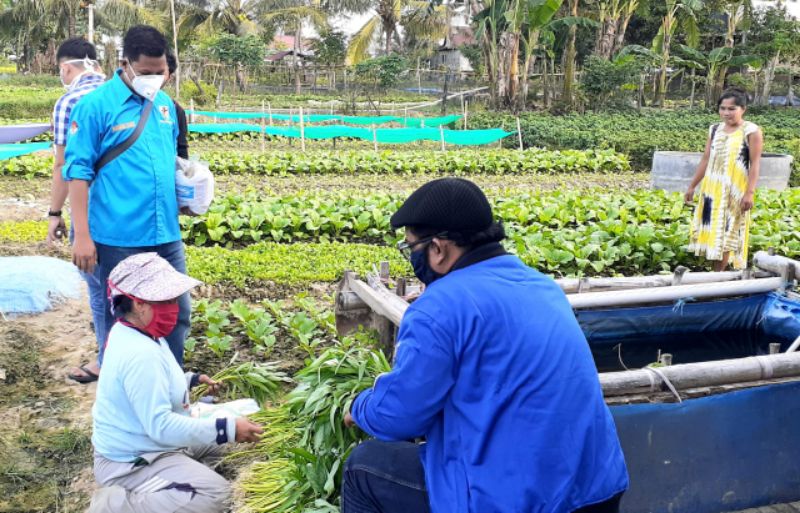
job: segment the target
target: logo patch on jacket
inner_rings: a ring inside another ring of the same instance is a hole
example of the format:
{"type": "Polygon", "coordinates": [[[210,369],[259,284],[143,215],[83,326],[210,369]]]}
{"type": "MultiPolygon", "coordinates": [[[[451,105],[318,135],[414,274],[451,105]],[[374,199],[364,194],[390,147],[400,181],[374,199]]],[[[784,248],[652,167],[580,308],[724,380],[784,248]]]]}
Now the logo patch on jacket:
{"type": "Polygon", "coordinates": [[[70,135],[72,135],[76,134],[78,130],[78,126],[77,122],[73,121],[70,125],[69,131],[70,135]]]}
{"type": "Polygon", "coordinates": [[[169,107],[165,105],[163,105],[159,107],[160,114],[161,112],[162,117],[165,122],[171,122],[171,119],[169,111],[169,107]]]}

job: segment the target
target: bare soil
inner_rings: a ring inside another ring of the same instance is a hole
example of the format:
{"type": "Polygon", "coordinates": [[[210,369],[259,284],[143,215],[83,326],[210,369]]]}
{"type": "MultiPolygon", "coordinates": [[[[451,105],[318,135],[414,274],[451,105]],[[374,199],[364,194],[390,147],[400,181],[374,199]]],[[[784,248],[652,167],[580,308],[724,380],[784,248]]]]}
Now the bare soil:
{"type": "Polygon", "coordinates": [[[24,316],[0,322],[0,386],[0,483],[0,511],[17,512],[36,512],[43,511],[76,512],[86,510],[94,485],[91,464],[91,409],[97,384],[80,385],[65,377],[70,367],[95,358],[95,345],[86,298],[64,302],[52,310],[38,315],[24,316]]]}

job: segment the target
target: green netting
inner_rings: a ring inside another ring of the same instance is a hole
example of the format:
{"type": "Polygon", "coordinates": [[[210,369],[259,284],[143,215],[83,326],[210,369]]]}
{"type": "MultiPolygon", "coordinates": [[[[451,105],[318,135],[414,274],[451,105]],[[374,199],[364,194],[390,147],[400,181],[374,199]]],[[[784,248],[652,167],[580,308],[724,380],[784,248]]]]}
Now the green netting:
{"type": "MultiPolygon", "coordinates": [[[[319,114],[303,115],[303,121],[307,123],[318,123],[336,121],[347,124],[362,125],[380,125],[392,123],[399,123],[411,128],[430,127],[436,127],[449,124],[459,120],[463,117],[459,115],[451,115],[442,117],[422,118],[395,116],[350,116],[319,114]]],[[[300,115],[276,114],[268,114],[260,112],[229,112],[195,111],[188,110],[186,114],[222,119],[252,119],[263,120],[266,124],[270,118],[274,121],[284,121],[296,123],[300,122],[300,115]]]]}
{"type": "Polygon", "coordinates": [[[260,132],[261,130],[260,126],[251,124],[241,123],[215,124],[197,124],[193,123],[188,125],[189,131],[191,132],[206,133],[223,133],[250,132],[260,132]]]}
{"type": "Polygon", "coordinates": [[[39,151],[43,151],[49,149],[53,143],[49,142],[40,142],[38,143],[16,144],[0,144],[0,160],[4,160],[23,155],[39,151]]]}
{"type": "MultiPolygon", "coordinates": [[[[375,141],[382,144],[403,144],[424,140],[428,141],[439,142],[443,139],[446,144],[457,145],[480,145],[493,143],[517,132],[507,132],[501,129],[467,130],[452,130],[436,128],[391,128],[375,129],[354,127],[343,125],[332,125],[328,126],[314,126],[304,127],[303,135],[307,139],[353,138],[368,141],[375,141]]],[[[193,132],[208,133],[228,133],[245,131],[252,132],[261,132],[261,128],[257,125],[238,123],[228,124],[189,124],[189,130],[193,132]]],[[[266,126],[263,131],[268,135],[281,137],[300,138],[301,134],[300,128],[295,126],[288,127],[266,126]]]]}
{"type": "Polygon", "coordinates": [[[437,127],[441,125],[446,125],[460,120],[464,116],[458,115],[451,115],[447,116],[430,118],[406,118],[404,122],[406,127],[415,128],[423,127],[423,122],[425,127],[437,127]]]}

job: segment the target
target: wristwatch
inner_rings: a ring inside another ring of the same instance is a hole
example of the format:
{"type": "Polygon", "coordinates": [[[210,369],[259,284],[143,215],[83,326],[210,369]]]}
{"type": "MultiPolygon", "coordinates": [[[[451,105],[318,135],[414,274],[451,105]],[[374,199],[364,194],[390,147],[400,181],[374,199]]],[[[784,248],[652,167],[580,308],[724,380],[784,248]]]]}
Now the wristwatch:
{"type": "Polygon", "coordinates": [[[61,210],[55,211],[49,210],[47,215],[49,216],[47,217],[62,217],[62,212],[61,210]]]}

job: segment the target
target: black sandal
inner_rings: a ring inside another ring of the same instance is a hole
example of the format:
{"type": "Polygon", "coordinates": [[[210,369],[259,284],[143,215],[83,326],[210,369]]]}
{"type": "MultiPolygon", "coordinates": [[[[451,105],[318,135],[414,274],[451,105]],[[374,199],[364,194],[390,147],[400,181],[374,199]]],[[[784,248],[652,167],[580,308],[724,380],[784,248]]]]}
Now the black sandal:
{"type": "Polygon", "coordinates": [[[78,375],[72,373],[68,374],[68,378],[82,384],[92,383],[99,379],[99,375],[93,372],[86,367],[89,363],[83,363],[78,368],[86,374],[84,375],[78,375]]]}

